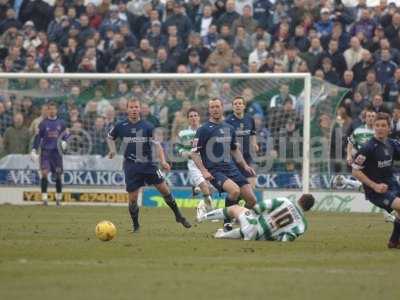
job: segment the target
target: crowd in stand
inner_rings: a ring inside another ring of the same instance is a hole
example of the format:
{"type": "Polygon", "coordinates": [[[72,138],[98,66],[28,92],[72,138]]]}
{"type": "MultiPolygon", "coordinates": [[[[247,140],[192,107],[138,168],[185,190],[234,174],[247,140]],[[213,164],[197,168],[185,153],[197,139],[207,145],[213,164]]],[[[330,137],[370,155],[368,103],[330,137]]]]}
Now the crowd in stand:
{"type": "MultiPolygon", "coordinates": [[[[52,2],[40,0],[0,0],[0,72],[34,72],[55,73],[66,72],[155,73],[183,73],[310,72],[316,77],[349,90],[337,114],[337,121],[346,133],[360,123],[360,111],[371,105],[375,111],[386,111],[393,114],[393,131],[400,132],[399,104],[400,78],[400,10],[395,3],[383,0],[376,7],[367,7],[366,0],[359,0],[354,7],[347,7],[339,0],[170,0],[165,2],[158,0],[56,0],[52,2]]],[[[110,124],[122,116],[127,97],[145,95],[153,101],[144,108],[144,115],[156,125],[170,125],[172,140],[178,129],[185,126],[184,111],[191,105],[207,98],[211,90],[218,90],[218,96],[231,95],[233,87],[228,83],[214,88],[206,84],[196,87],[194,93],[154,86],[150,92],[142,86],[122,81],[110,89],[97,89],[84,97],[88,84],[79,82],[60,87],[45,79],[37,84],[39,90],[34,97],[14,97],[0,90],[0,133],[3,141],[11,134],[7,128],[26,128],[28,141],[40,116],[40,110],[48,90],[63,90],[68,99],[60,102],[60,113],[69,123],[70,128],[77,130],[83,128],[91,134],[101,136],[110,124]]],[[[287,128],[290,121],[301,120],[295,97],[286,91],[279,101],[262,105],[252,102],[251,113],[258,119],[260,131],[280,131],[287,128]],[[280,127],[268,128],[271,122],[266,115],[266,108],[279,109],[286,116],[280,127]]],[[[104,144],[93,148],[94,153],[105,154],[104,144]]],[[[18,143],[11,151],[25,153],[22,144],[18,143]]],[[[3,154],[7,154],[8,144],[3,142],[3,154]]],[[[17,89],[30,84],[21,80],[17,89]]]]}

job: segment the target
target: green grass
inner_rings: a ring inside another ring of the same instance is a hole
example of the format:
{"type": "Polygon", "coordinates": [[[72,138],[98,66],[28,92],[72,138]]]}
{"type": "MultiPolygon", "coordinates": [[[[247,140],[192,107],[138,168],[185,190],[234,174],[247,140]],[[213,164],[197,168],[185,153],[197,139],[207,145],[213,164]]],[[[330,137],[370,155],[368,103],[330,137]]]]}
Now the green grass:
{"type": "MultiPolygon", "coordinates": [[[[60,300],[99,299],[272,299],[400,299],[399,281],[400,277],[400,250],[387,250],[386,243],[392,226],[384,222],[381,214],[335,214],[309,213],[309,231],[300,239],[292,243],[213,240],[212,236],[219,223],[206,223],[187,230],[175,223],[169,211],[163,208],[141,210],[142,230],[140,234],[134,235],[128,232],[130,225],[127,209],[120,207],[66,207],[12,206],[2,205],[0,209],[0,299],[5,300],[23,299],[36,300],[56,299],[60,300]],[[116,239],[110,242],[99,242],[94,235],[95,223],[106,218],[115,223],[119,231],[116,239]]],[[[194,210],[184,210],[189,217],[194,218],[194,210]]]]}

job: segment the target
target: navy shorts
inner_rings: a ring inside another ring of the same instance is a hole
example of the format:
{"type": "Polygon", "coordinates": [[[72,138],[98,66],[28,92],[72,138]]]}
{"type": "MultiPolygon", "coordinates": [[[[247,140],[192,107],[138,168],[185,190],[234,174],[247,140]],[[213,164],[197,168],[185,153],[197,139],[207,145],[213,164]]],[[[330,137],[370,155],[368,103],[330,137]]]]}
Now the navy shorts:
{"type": "Polygon", "coordinates": [[[246,178],[239,170],[236,166],[231,166],[233,167],[227,167],[226,169],[222,170],[209,170],[209,171],[212,175],[214,178],[211,182],[212,185],[220,192],[224,192],[223,187],[224,182],[229,179],[230,179],[234,182],[240,187],[241,187],[249,183],[246,178]]]}
{"type": "Polygon", "coordinates": [[[58,149],[52,150],[47,150],[43,149],[41,150],[40,161],[40,168],[41,170],[45,170],[52,173],[53,174],[61,174],[63,171],[63,161],[62,157],[59,152],[58,149]]]}
{"type": "Polygon", "coordinates": [[[374,192],[372,192],[366,193],[366,199],[375,205],[389,212],[389,213],[393,211],[392,206],[391,208],[392,202],[396,199],[394,198],[400,197],[400,187],[396,184],[392,185],[390,185],[387,192],[382,194],[374,192]]]}
{"type": "Polygon", "coordinates": [[[123,167],[125,177],[126,189],[127,192],[133,192],[146,185],[153,185],[162,183],[165,180],[161,172],[158,168],[154,166],[148,167],[138,167],[136,163],[125,161],[123,167]]]}

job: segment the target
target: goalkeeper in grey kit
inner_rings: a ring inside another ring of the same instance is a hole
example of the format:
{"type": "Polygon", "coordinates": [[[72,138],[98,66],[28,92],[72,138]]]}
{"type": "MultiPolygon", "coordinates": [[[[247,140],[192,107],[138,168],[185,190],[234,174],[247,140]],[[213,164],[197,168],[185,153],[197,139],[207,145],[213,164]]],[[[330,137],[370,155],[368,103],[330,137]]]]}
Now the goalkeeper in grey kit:
{"type": "Polygon", "coordinates": [[[177,150],[179,155],[184,158],[188,159],[187,166],[190,183],[194,188],[200,188],[204,198],[204,200],[200,201],[197,207],[197,216],[203,211],[209,211],[213,209],[212,201],[209,184],[207,180],[203,176],[201,172],[191,158],[193,147],[193,143],[197,130],[200,126],[200,115],[197,109],[193,108],[190,108],[187,113],[187,117],[189,125],[188,129],[181,130],[178,135],[179,139],[179,143],[177,145],[177,150]]]}

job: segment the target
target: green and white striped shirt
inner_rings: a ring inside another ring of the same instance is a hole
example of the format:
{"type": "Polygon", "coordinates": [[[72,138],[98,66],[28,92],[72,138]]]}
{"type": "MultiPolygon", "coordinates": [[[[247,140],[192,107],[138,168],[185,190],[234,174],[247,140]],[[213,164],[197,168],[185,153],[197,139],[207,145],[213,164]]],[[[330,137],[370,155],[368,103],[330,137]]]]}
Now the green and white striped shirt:
{"type": "Polygon", "coordinates": [[[176,148],[179,154],[181,154],[184,152],[191,152],[193,148],[193,141],[195,137],[196,133],[196,130],[194,130],[189,127],[190,128],[185,129],[180,131],[178,135],[179,139],[179,143],[176,146],[176,148]]]}
{"type": "Polygon", "coordinates": [[[374,135],[374,130],[370,128],[365,124],[356,128],[350,136],[348,140],[354,147],[357,152],[368,140],[370,140],[374,135]]]}
{"type": "Polygon", "coordinates": [[[253,209],[257,214],[258,240],[273,240],[285,242],[294,240],[305,232],[307,228],[307,222],[304,216],[302,209],[300,208],[285,197],[278,197],[280,198],[267,199],[257,203],[253,209]]]}

